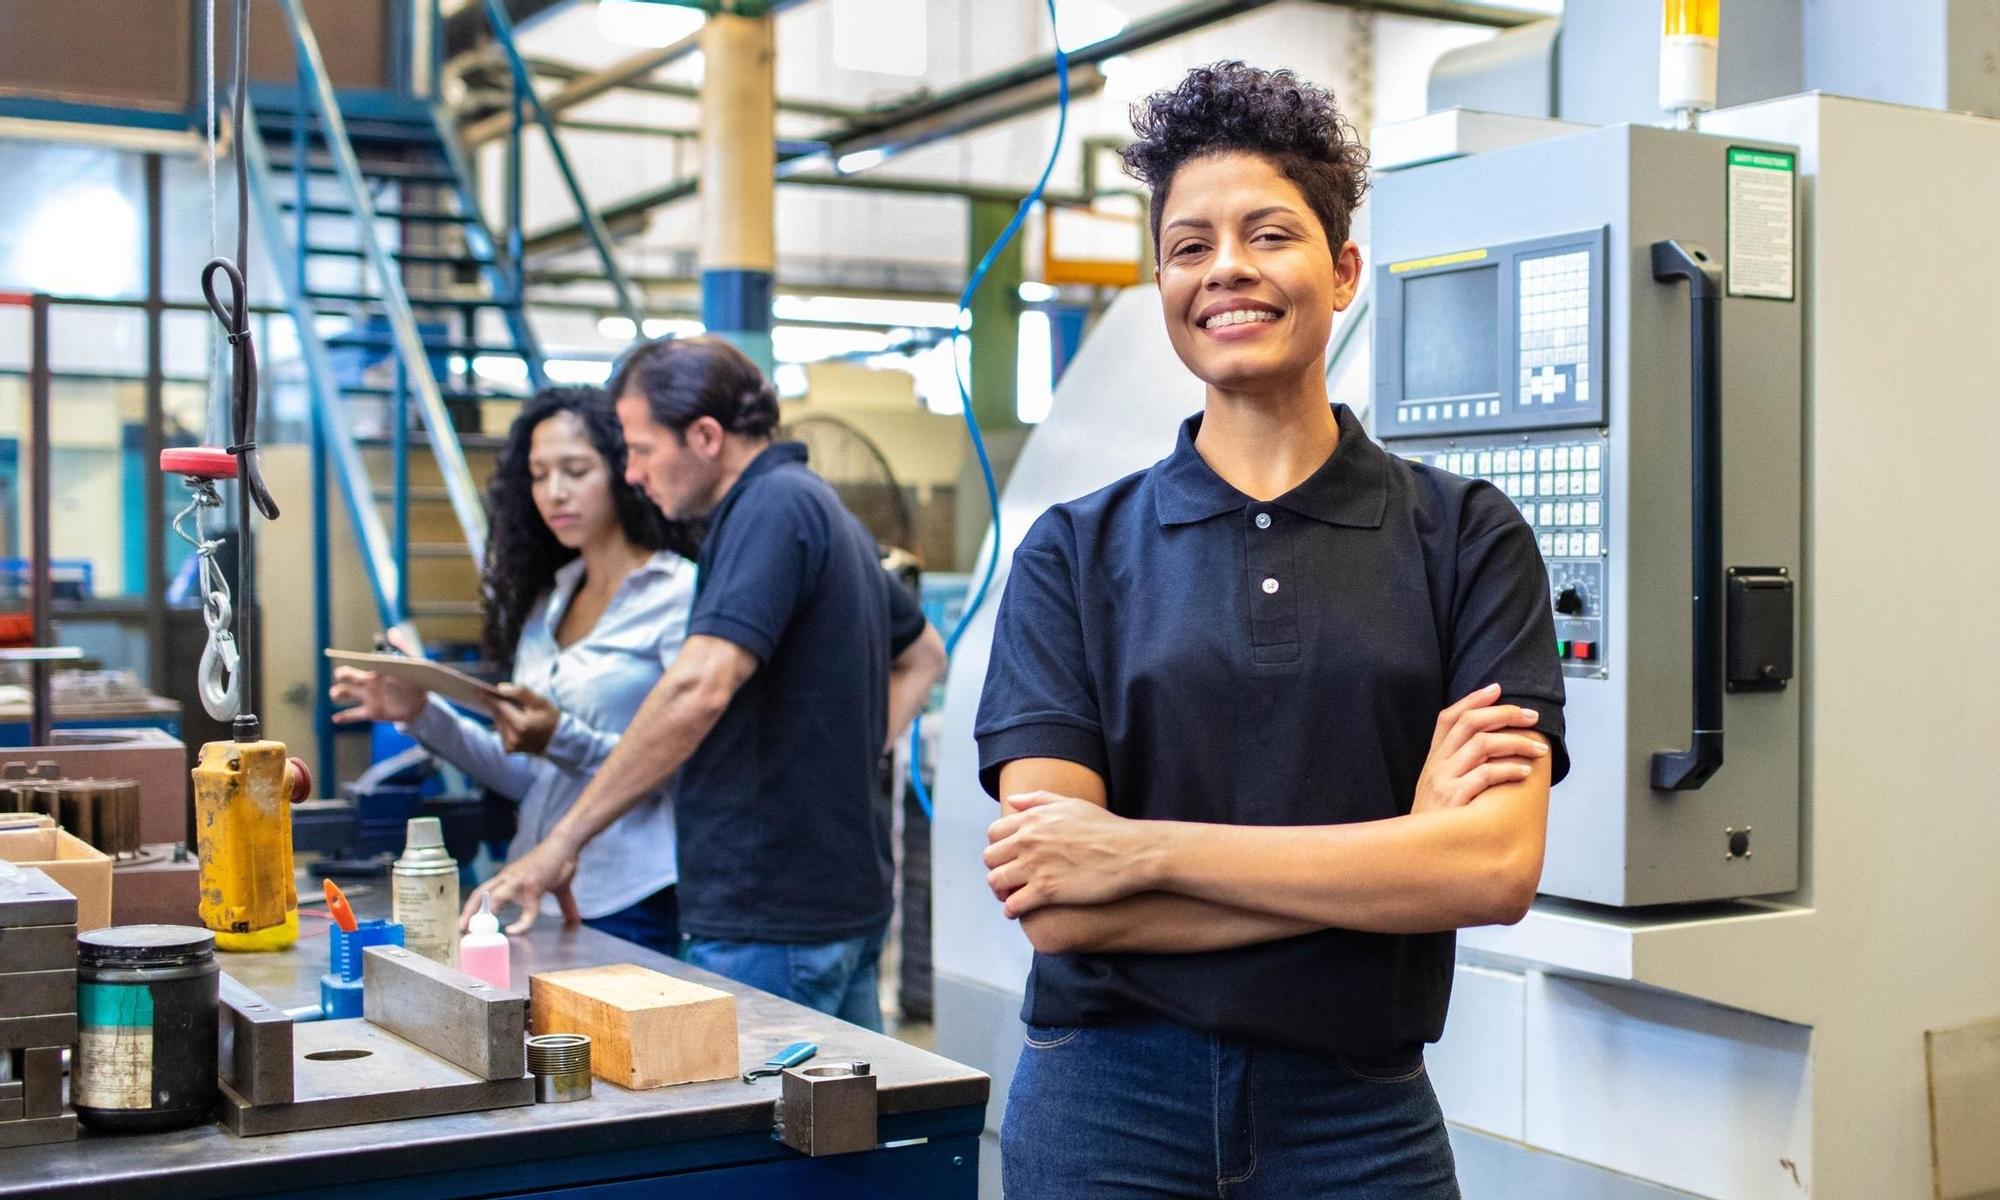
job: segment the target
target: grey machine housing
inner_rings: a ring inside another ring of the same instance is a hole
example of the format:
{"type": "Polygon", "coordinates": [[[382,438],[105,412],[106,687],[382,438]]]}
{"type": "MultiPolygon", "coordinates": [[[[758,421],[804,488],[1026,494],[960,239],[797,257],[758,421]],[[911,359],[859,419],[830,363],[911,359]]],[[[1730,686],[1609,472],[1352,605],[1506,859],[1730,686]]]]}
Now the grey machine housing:
{"type": "Polygon", "coordinates": [[[1375,184],[1372,252],[1375,259],[1374,426],[1389,450],[1504,487],[1537,529],[1565,659],[1570,775],[1552,794],[1543,894],[1616,907],[1786,894],[1799,883],[1799,690],[1788,685],[1795,645],[1794,588],[1801,585],[1801,321],[1797,297],[1739,294],[1730,275],[1730,149],[1794,153],[1788,146],[1621,124],[1383,174],[1375,184]],[[1694,566],[1691,409],[1696,391],[1690,282],[1655,279],[1654,243],[1675,242],[1719,268],[1721,572],[1704,579],[1694,566]],[[1694,593],[1702,589],[1728,610],[1727,635],[1710,649],[1729,659],[1721,729],[1703,737],[1723,752],[1722,766],[1693,787],[1655,788],[1655,754],[1690,749],[1695,721],[1694,593]]]}

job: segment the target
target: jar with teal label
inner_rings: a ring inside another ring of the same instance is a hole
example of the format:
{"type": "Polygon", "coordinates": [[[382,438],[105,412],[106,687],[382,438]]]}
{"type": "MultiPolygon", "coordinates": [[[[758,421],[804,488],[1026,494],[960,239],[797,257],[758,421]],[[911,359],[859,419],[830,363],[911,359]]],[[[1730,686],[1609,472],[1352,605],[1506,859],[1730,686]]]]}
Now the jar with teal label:
{"type": "Polygon", "coordinates": [[[194,1125],[206,1117],[218,1101],[217,1070],[219,968],[214,960],[214,937],[208,930],[189,926],[135,925],[94,930],[78,936],[78,993],[79,1041],[71,1075],[71,1100],[80,1121],[96,1130],[123,1132],[156,1131],[194,1125]]]}

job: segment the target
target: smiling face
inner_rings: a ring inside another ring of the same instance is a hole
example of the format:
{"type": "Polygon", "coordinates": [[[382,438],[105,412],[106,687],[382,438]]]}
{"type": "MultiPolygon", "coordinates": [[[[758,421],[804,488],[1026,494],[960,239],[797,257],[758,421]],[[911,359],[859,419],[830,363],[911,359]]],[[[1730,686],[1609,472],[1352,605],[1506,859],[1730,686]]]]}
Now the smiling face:
{"type": "Polygon", "coordinates": [[[1301,191],[1270,159],[1251,153],[1225,152],[1190,160],[1174,174],[1161,212],[1158,283],[1170,339],[1179,358],[1214,391],[1255,394],[1294,387],[1322,375],[1333,315],[1352,301],[1360,268],[1359,251],[1349,242],[1334,248],[1301,191]]]}
{"type": "Polygon", "coordinates": [[[608,465],[591,440],[582,420],[574,412],[560,411],[541,421],[532,431],[528,461],[532,497],[539,514],[559,543],[570,549],[579,549],[618,528],[608,465]]]}

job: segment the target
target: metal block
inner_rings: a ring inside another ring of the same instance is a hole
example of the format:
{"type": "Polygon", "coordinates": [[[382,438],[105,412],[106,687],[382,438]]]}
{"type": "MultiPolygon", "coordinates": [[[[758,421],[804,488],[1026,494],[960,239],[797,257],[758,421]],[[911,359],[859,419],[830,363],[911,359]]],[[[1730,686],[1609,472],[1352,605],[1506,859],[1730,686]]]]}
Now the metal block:
{"type": "Polygon", "coordinates": [[[218,1077],[249,1105],[290,1104],[294,1098],[294,1025],[291,1017],[224,972],[220,977],[218,1023],[218,1077]]]}
{"type": "Polygon", "coordinates": [[[0,1051],[32,1047],[67,1046],[76,1043],[78,1036],[78,1024],[76,1012],[61,1014],[0,1019],[0,1051]]]}
{"type": "Polygon", "coordinates": [[[72,893],[54,882],[39,869],[24,866],[21,878],[11,883],[0,882],[0,927],[63,925],[75,925],[77,921],[76,900],[72,893]]]}
{"type": "Polygon", "coordinates": [[[24,1088],[23,1080],[11,1078],[0,1083],[0,1102],[14,1101],[22,1099],[24,1088]]]}
{"type": "Polygon", "coordinates": [[[24,1102],[18,1095],[11,1098],[0,1097],[0,1124],[24,1119],[24,1102]]]}
{"type": "Polygon", "coordinates": [[[295,1026],[295,1098],[290,1104],[252,1105],[229,1085],[223,1084],[222,1121],[241,1137],[533,1105],[536,1081],[530,1076],[487,1081],[363,1019],[300,1023],[295,1026]]]}
{"type": "Polygon", "coordinates": [[[371,946],[364,950],[364,1015],[365,1019],[489,1081],[524,1077],[527,998],[515,992],[499,990],[476,978],[396,946],[371,946]]]}
{"type": "Polygon", "coordinates": [[[76,962],[76,928],[74,924],[0,927],[0,974],[18,972],[74,969],[76,962]]]}
{"type": "Polygon", "coordinates": [[[57,1117],[63,1110],[63,1046],[22,1049],[24,1115],[30,1119],[57,1117]]]}
{"type": "Polygon", "coordinates": [[[64,970],[47,970],[0,974],[0,1019],[75,1014],[77,1010],[77,971],[72,968],[64,970]]]}
{"type": "Polygon", "coordinates": [[[42,1118],[32,1118],[0,1124],[0,1148],[6,1148],[72,1141],[76,1139],[78,1130],[77,1119],[73,1113],[63,1113],[59,1115],[42,1118]]]}
{"type": "Polygon", "coordinates": [[[877,1143],[877,1081],[868,1062],[847,1062],[785,1069],[781,1078],[781,1095],[776,1107],[775,1135],[785,1144],[809,1156],[817,1157],[873,1150],[877,1143]]]}

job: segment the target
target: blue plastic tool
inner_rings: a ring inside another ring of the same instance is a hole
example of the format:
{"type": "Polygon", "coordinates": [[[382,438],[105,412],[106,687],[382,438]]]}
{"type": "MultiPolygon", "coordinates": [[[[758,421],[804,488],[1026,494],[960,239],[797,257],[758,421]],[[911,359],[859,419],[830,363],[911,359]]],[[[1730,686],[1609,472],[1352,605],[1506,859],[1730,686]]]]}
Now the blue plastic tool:
{"type": "Polygon", "coordinates": [[[778,1075],[784,1070],[798,1065],[813,1058],[819,1049],[815,1043],[802,1041],[789,1045],[758,1068],[743,1074],[743,1081],[747,1084],[759,1079],[778,1075]]]}

